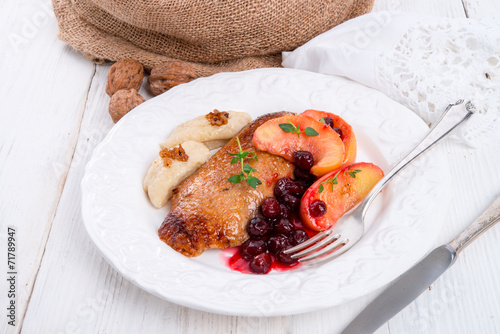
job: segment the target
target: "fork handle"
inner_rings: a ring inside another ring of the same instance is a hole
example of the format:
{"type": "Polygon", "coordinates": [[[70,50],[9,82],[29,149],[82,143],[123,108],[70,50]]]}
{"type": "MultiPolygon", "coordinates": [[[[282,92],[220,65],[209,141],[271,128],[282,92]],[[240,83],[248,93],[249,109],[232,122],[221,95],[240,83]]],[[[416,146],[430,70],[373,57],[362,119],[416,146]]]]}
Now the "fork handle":
{"type": "Polygon", "coordinates": [[[447,245],[454,250],[457,254],[484,232],[491,227],[500,220],[500,194],[485,211],[468,227],[459,235],[449,243],[447,245]]]}
{"type": "Polygon", "coordinates": [[[451,115],[449,112],[452,107],[462,104],[464,100],[460,100],[455,103],[449,104],[438,121],[434,125],[427,134],[414,149],[377,183],[360,205],[362,208],[362,215],[364,216],[369,206],[378,194],[396,174],[405,168],[409,163],[435,145],[450,134],[457,128],[471,117],[474,112],[474,107],[470,101],[466,103],[465,108],[467,112],[458,122],[454,122],[450,127],[448,119],[456,117],[456,115],[451,115]]]}

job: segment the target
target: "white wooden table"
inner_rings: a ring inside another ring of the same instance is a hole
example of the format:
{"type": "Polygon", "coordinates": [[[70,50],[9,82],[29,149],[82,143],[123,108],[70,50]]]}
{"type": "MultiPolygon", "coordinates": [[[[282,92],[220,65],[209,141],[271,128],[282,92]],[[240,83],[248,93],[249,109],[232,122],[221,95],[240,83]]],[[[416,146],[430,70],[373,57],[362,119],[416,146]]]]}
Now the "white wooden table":
{"type": "MultiPolygon", "coordinates": [[[[379,291],[344,305],[312,313],[271,318],[251,318],[226,316],[202,312],[172,304],[143,291],[120,276],[100,255],[85,231],[80,210],[80,183],[86,163],[95,147],[114,125],[107,112],[109,97],[103,92],[110,64],[96,65],[57,39],[57,26],[49,0],[3,0],[0,5],[0,225],[2,282],[1,287],[1,330],[7,333],[288,333],[339,333],[379,291]],[[7,249],[8,226],[15,228],[16,246],[16,311],[15,326],[9,325],[7,249]]],[[[377,334],[394,333],[500,333],[500,226],[496,226],[472,245],[458,258],[458,262],[412,304],[378,330],[377,334]]],[[[473,220],[500,192],[500,143],[494,143],[475,150],[448,140],[445,144],[454,179],[452,204],[443,234],[438,242],[445,242],[473,220]]],[[[397,6],[400,10],[421,12],[440,16],[477,18],[500,13],[500,0],[448,0],[444,1],[376,0],[375,10],[397,6]]],[[[144,90],[142,96],[151,97],[144,90]]]]}

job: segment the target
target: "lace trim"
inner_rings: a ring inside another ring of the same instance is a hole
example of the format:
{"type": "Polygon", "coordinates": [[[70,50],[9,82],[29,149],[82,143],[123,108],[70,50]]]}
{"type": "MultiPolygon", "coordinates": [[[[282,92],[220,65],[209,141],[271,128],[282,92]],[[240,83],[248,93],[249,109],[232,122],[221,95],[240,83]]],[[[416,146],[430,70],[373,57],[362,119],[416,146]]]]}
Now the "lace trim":
{"type": "Polygon", "coordinates": [[[419,22],[404,35],[393,50],[381,51],[377,54],[379,87],[391,98],[413,110],[430,125],[436,120],[447,104],[462,98],[473,102],[478,112],[461,130],[461,136],[471,146],[479,146],[488,141],[495,140],[500,143],[500,20],[492,18],[479,20],[461,19],[428,18],[419,22]]]}

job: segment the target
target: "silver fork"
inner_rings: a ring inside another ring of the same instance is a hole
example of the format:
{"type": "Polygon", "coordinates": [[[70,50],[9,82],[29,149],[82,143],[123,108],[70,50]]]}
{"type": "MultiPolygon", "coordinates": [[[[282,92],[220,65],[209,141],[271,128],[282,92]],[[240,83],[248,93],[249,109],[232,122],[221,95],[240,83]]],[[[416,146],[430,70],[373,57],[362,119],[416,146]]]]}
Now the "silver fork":
{"type": "Polygon", "coordinates": [[[318,234],[306,241],[284,251],[300,262],[306,262],[309,264],[317,264],[329,261],[339,256],[354,246],[361,238],[364,232],[364,219],[369,207],[380,192],[393,178],[397,174],[412,162],[416,158],[428,150],[446,137],[471,117],[475,110],[473,105],[470,101],[466,103],[465,108],[467,112],[458,122],[454,122],[451,126],[447,126],[449,118],[454,118],[455,115],[449,114],[450,109],[455,106],[463,103],[463,99],[451,104],[449,104],[440,118],[416,147],[379,181],[364,199],[352,213],[344,215],[334,226],[318,234]],[[445,117],[447,119],[447,123],[443,125],[445,117]]]}

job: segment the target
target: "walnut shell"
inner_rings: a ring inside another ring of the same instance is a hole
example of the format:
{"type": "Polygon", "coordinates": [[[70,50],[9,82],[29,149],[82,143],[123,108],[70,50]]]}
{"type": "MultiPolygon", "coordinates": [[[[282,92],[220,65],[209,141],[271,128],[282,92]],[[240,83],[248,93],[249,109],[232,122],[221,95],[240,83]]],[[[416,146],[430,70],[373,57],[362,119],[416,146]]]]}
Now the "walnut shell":
{"type": "Polygon", "coordinates": [[[144,74],[144,69],[142,65],[139,61],[135,60],[121,60],[112,65],[109,72],[106,86],[105,90],[107,94],[111,97],[116,91],[123,89],[134,89],[138,91],[140,88],[143,80],[144,74]]]}
{"type": "Polygon", "coordinates": [[[117,122],[126,114],[131,110],[145,101],[145,99],[134,89],[124,89],[116,92],[111,98],[109,105],[109,114],[111,115],[113,122],[117,122]]]}
{"type": "Polygon", "coordinates": [[[192,66],[185,62],[181,61],[168,61],[154,67],[151,72],[149,79],[150,89],[154,95],[159,95],[163,93],[174,86],[194,80],[196,78],[196,74],[192,66]]]}

